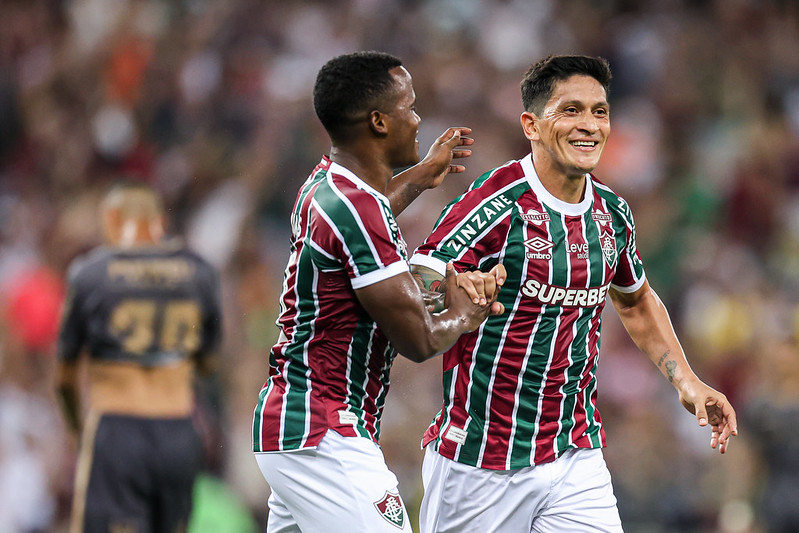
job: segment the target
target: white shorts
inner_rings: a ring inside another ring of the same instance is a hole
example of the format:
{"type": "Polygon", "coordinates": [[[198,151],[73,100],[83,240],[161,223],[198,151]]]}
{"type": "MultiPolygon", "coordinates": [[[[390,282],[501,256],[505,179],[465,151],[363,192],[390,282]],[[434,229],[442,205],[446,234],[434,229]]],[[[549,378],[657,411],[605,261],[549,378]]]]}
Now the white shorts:
{"type": "Polygon", "coordinates": [[[397,477],[387,468],[381,449],[371,440],[361,437],[344,437],[330,429],[316,448],[285,452],[256,453],[255,456],[262,473],[272,491],[269,501],[267,533],[393,533],[412,531],[407,511],[399,494],[397,477]]]}
{"type": "Polygon", "coordinates": [[[609,474],[601,449],[581,449],[571,450],[553,462],[509,471],[488,470],[465,465],[444,457],[428,446],[425,452],[422,474],[425,491],[420,512],[420,533],[599,533],[621,533],[622,528],[609,474]]]}

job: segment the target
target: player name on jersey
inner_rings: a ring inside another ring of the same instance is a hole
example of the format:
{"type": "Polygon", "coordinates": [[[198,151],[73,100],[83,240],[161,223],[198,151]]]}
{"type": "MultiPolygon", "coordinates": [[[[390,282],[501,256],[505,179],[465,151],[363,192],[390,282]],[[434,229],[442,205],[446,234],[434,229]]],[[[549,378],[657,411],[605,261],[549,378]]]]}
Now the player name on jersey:
{"type": "Polygon", "coordinates": [[[471,215],[468,223],[463,225],[460,229],[445,245],[456,252],[461,250],[464,245],[471,241],[473,237],[490,225],[493,221],[501,216],[514,205],[513,201],[504,195],[500,194],[481,207],[477,212],[471,215]]]}
{"type": "Polygon", "coordinates": [[[109,261],[107,267],[108,279],[121,281],[132,284],[175,284],[191,279],[195,271],[194,264],[182,258],[166,258],[148,257],[146,258],[125,258],[109,261]]]}

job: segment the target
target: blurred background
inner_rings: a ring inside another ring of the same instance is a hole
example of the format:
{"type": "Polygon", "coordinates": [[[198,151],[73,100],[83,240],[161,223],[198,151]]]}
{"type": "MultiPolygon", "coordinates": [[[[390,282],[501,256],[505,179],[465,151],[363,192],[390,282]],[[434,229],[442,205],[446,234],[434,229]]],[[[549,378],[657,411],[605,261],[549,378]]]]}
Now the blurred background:
{"type": "MultiPolygon", "coordinates": [[[[311,92],[317,69],[332,56],[360,49],[378,49],[400,56],[413,76],[420,116],[422,153],[448,125],[470,125],[476,143],[465,174],[451,175],[440,189],[427,192],[398,218],[409,247],[420,245],[443,206],[482,172],[528,153],[529,145],[521,133],[519,82],[529,64],[550,53],[584,53],[609,58],[614,75],[611,96],[613,134],[596,175],[628,200],[636,216],[639,246],[651,282],[666,303],[693,367],[704,380],[725,392],[739,411],[740,434],[725,457],[709,449],[709,436],[681,406],[672,388],[630,342],[610,305],[605,313],[599,399],[609,443],[606,454],[626,532],[799,532],[799,65],[799,3],[795,0],[323,0],[1,0],[0,23],[0,532],[61,532],[67,529],[76,448],[60,417],[53,393],[54,345],[68,262],[100,242],[97,202],[113,179],[130,177],[154,184],[167,199],[172,233],[182,236],[221,271],[226,331],[221,375],[202,383],[197,419],[207,441],[207,472],[198,485],[192,531],[237,532],[264,531],[268,489],[251,454],[250,425],[255,398],[267,374],[268,350],[277,336],[274,320],[288,248],[288,216],[297,188],[330,145],[312,109],[311,92]]],[[[400,358],[395,365],[380,443],[413,515],[421,496],[419,439],[440,405],[440,360],[415,365],[400,358]]]]}

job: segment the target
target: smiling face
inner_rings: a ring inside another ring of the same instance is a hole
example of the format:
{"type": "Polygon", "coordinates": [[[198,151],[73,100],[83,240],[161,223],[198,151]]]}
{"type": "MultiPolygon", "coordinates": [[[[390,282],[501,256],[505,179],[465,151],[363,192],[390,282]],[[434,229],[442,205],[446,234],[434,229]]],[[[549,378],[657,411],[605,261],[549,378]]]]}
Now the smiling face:
{"type": "Polygon", "coordinates": [[[416,96],[413,89],[411,76],[405,68],[400,66],[393,68],[389,71],[394,79],[397,87],[395,105],[393,109],[385,113],[390,121],[388,132],[388,139],[390,143],[389,160],[393,168],[397,168],[412,165],[419,162],[419,143],[417,138],[419,125],[422,120],[416,112],[416,96]]]}
{"type": "Polygon", "coordinates": [[[602,85],[593,77],[584,75],[575,75],[563,80],[558,81],[553,85],[552,95],[545,105],[540,116],[525,111],[520,118],[527,138],[531,140],[537,170],[544,170],[556,172],[569,178],[581,177],[596,168],[610,132],[609,107],[606,92],[602,85]]]}

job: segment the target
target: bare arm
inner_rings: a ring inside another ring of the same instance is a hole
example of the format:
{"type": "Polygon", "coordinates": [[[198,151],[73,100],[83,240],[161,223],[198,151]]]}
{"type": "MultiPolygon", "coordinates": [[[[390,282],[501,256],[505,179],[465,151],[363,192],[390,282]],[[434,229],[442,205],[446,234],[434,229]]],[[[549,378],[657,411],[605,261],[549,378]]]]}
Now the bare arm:
{"type": "Polygon", "coordinates": [[[456,286],[456,275],[453,267],[448,265],[446,283],[448,287],[445,310],[438,314],[431,314],[424,305],[420,288],[409,273],[400,274],[366,287],[356,290],[357,297],[366,310],[378,324],[388,338],[401,354],[415,362],[420,362],[445,351],[453,345],[461,334],[477,329],[491,311],[493,300],[486,301],[484,305],[474,304],[467,293],[456,286]]]}
{"type": "Polygon", "coordinates": [[[737,435],[737,421],[735,412],[725,395],[713,389],[701,381],[692,370],[675,333],[666,308],[649,283],[645,282],[639,290],[633,293],[623,293],[611,288],[609,294],[625,328],[634,342],[653,362],[675,388],[684,407],[696,416],[700,426],[711,425],[712,432],[711,447],[725,453],[731,436],[737,435]]]}
{"type": "MultiPolygon", "coordinates": [[[[478,271],[461,273],[457,275],[456,285],[465,290],[473,303],[483,305],[488,300],[496,300],[500,289],[507,277],[506,270],[502,264],[498,264],[487,273],[478,271]]],[[[444,282],[444,277],[436,271],[428,267],[417,265],[411,265],[411,273],[421,290],[425,304],[430,312],[436,312],[443,309],[447,286],[444,282]]],[[[503,314],[504,306],[499,302],[493,302],[491,314],[503,314]]]]}
{"type": "Polygon", "coordinates": [[[63,414],[70,429],[77,435],[82,429],[82,420],[80,400],[80,392],[78,382],[78,362],[71,362],[59,361],[57,369],[57,382],[56,391],[63,414]]]}
{"type": "Polygon", "coordinates": [[[465,136],[471,133],[471,129],[464,127],[450,127],[434,142],[424,159],[412,167],[396,175],[389,183],[387,193],[393,213],[397,216],[425,190],[437,187],[441,184],[448,173],[459,173],[465,171],[465,166],[452,164],[452,159],[470,157],[471,149],[455,149],[460,146],[471,146],[475,140],[465,136]]]}
{"type": "Polygon", "coordinates": [[[219,371],[220,363],[221,359],[219,353],[213,352],[214,353],[203,354],[199,354],[194,357],[195,368],[200,376],[205,377],[211,376],[219,371]]]}

